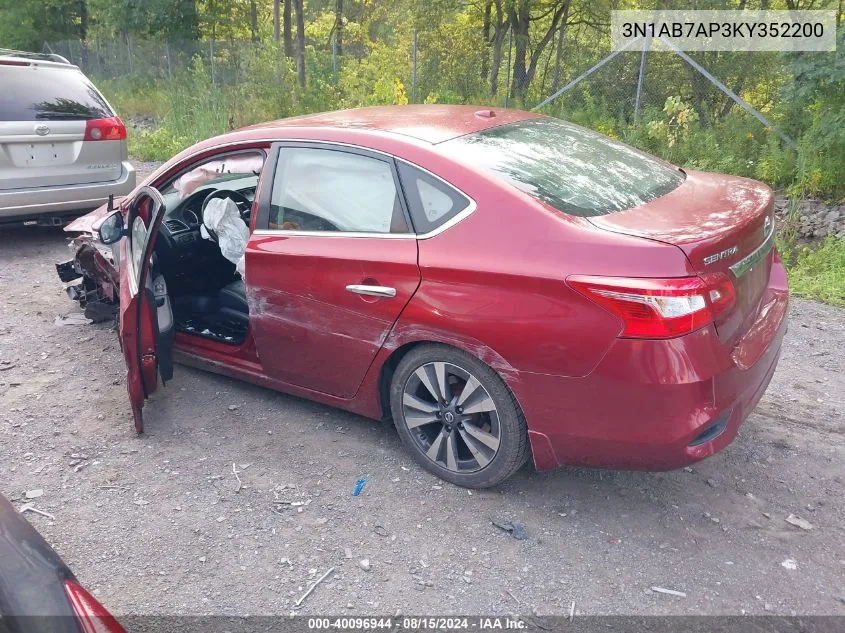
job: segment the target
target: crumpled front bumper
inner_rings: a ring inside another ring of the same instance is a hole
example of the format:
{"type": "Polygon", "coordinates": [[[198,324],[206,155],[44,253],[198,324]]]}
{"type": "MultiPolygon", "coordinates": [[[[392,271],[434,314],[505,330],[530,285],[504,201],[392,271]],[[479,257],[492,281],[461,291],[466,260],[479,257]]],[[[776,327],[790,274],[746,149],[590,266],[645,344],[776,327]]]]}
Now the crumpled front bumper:
{"type": "Polygon", "coordinates": [[[119,304],[119,261],[115,249],[102,243],[93,232],[79,235],[71,240],[69,247],[73,255],[73,259],[55,265],[60,280],[67,284],[65,290],[70,299],[78,302],[85,311],[86,316],[95,321],[105,320],[115,315],[119,304]]]}

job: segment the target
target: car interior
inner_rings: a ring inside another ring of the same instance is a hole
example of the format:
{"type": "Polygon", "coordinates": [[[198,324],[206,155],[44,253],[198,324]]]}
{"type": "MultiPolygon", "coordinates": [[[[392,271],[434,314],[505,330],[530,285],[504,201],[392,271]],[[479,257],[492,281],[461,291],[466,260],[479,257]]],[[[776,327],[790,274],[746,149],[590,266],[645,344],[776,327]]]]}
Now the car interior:
{"type": "Polygon", "coordinates": [[[245,226],[249,228],[251,211],[261,168],[265,158],[262,152],[250,151],[212,159],[178,176],[161,190],[166,209],[156,243],[154,267],[165,279],[171,303],[176,331],[235,345],[241,344],[246,336],[249,323],[249,311],[244,282],[234,264],[221,253],[220,236],[208,226],[203,230],[206,210],[213,199],[221,198],[233,201],[245,226]]]}

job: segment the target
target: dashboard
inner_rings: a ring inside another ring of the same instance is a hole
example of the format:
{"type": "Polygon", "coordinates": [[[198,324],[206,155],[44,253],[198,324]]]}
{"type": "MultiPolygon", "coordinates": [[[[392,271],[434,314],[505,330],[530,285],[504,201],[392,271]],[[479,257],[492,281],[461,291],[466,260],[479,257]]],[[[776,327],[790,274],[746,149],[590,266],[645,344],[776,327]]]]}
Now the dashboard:
{"type": "Polygon", "coordinates": [[[198,188],[182,200],[176,190],[168,190],[163,195],[167,209],[162,225],[161,232],[169,246],[175,249],[189,248],[195,243],[203,239],[200,233],[203,203],[208,196],[217,191],[231,191],[241,195],[234,199],[244,220],[248,223],[257,184],[257,176],[249,176],[209,183],[198,188]],[[249,203],[248,207],[242,199],[249,203]]]}
{"type": "Polygon", "coordinates": [[[242,218],[248,224],[257,183],[257,175],[204,184],[183,199],[176,190],[167,190],[163,193],[166,209],[155,248],[169,287],[178,292],[203,293],[203,280],[231,277],[234,271],[234,265],[224,258],[217,243],[201,236],[203,204],[208,196],[218,192],[230,191],[234,193],[233,199],[238,206],[242,218]]]}

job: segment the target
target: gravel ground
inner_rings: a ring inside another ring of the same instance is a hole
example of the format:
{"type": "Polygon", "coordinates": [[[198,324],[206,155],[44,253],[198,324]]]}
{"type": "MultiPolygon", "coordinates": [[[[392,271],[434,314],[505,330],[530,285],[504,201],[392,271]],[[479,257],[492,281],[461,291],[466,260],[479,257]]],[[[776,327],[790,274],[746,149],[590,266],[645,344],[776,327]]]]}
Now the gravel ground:
{"type": "Polygon", "coordinates": [[[56,326],[55,317],[75,311],[61,290],[52,265],[68,256],[62,233],[32,228],[0,231],[0,462],[0,492],[21,505],[26,491],[44,490],[34,506],[56,517],[27,515],[87,585],[116,614],[286,614],[311,582],[333,566],[334,571],[304,602],[299,613],[393,614],[397,613],[568,614],[574,600],[578,614],[845,614],[845,491],[843,467],[845,388],[845,312],[811,302],[794,300],[782,361],[766,395],[732,447],[693,468],[658,474],[572,469],[540,474],[527,467],[499,489],[471,493],[431,478],[412,463],[391,426],[180,365],[173,380],[144,409],[148,434],[135,437],[125,391],[125,369],[113,326],[56,326]],[[491,525],[491,517],[524,522],[530,538],[518,542],[491,525]],[[804,530],[785,521],[791,513],[812,523],[804,530]],[[357,479],[368,479],[360,497],[351,495],[357,479]],[[685,597],[652,591],[654,586],[685,592],[685,597]]]}

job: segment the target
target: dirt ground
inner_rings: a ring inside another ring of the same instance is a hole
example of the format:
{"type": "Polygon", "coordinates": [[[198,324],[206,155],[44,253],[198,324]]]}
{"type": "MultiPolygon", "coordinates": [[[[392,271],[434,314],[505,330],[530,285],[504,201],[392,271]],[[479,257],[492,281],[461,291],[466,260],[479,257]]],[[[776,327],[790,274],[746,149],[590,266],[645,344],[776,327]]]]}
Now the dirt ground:
{"type": "Polygon", "coordinates": [[[21,506],[27,491],[44,490],[32,503],[55,518],[27,514],[88,587],[116,614],[288,614],[309,583],[334,568],[297,611],[304,614],[550,614],[569,613],[574,600],[577,614],[845,614],[845,434],[845,311],[795,299],[781,363],[768,392],[732,447],[690,469],[658,474],[572,469],[540,474],[527,467],[499,489],[473,493],[442,483],[414,466],[391,426],[179,365],[174,379],[144,409],[148,434],[135,437],[125,391],[125,368],[112,325],[58,326],[53,321],[77,308],[63,294],[52,264],[68,255],[62,233],[31,228],[0,230],[0,492],[21,506]],[[524,522],[529,538],[519,542],[492,526],[490,517],[524,522]],[[809,531],[786,522],[790,513],[811,522],[809,531]],[[358,479],[368,480],[360,497],[351,494],[358,479]],[[685,597],[652,591],[654,586],[686,593],[685,597]]]}

